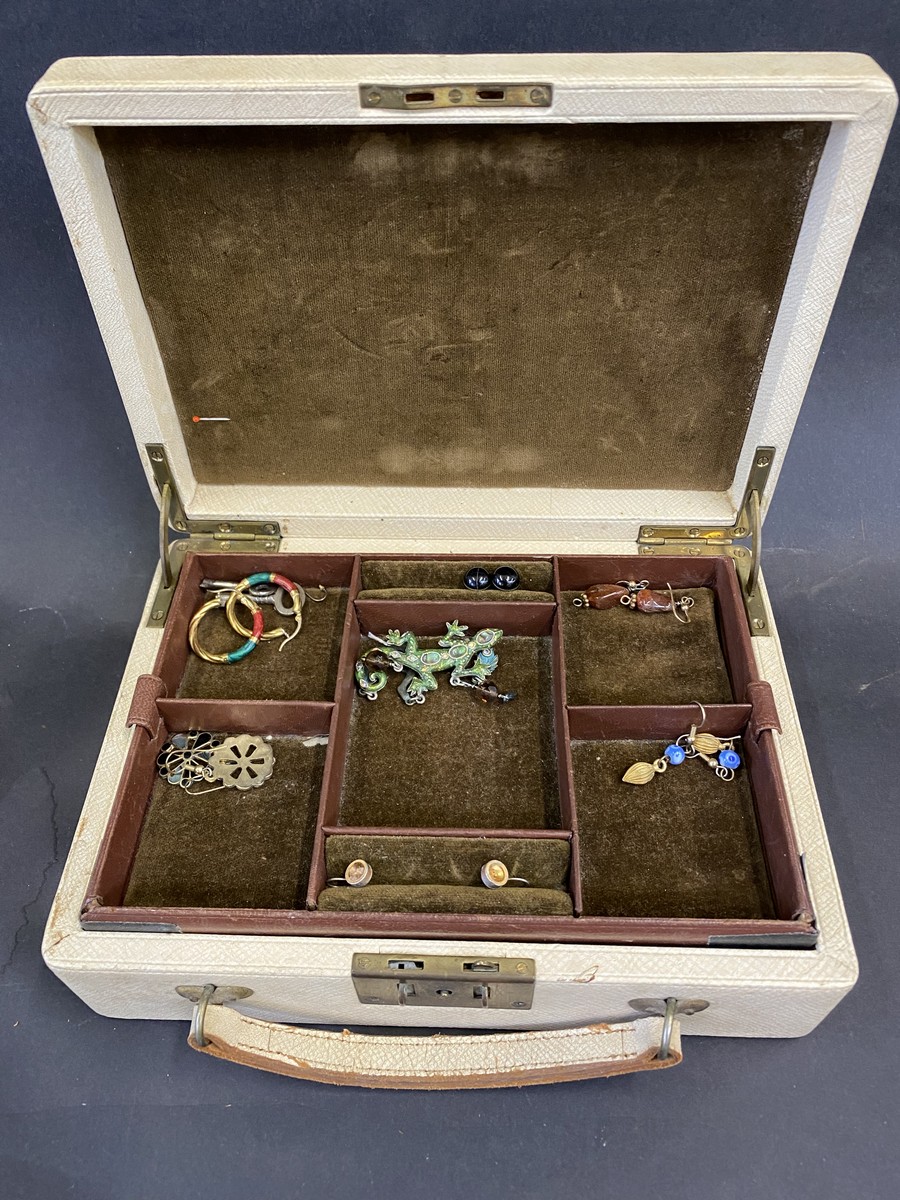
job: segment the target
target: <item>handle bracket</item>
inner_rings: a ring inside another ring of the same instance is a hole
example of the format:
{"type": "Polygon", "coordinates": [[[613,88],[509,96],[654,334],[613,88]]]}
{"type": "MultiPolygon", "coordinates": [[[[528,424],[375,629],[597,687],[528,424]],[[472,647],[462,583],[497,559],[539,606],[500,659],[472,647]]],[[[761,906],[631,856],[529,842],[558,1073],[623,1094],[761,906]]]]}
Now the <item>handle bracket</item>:
{"type": "Polygon", "coordinates": [[[204,985],[188,985],[176,987],[177,994],[188,1000],[194,1005],[189,1040],[193,1040],[199,1048],[210,1045],[205,1035],[205,1022],[208,1004],[222,1005],[247,998],[254,994],[252,989],[239,986],[228,986],[218,987],[212,984],[204,985]]]}

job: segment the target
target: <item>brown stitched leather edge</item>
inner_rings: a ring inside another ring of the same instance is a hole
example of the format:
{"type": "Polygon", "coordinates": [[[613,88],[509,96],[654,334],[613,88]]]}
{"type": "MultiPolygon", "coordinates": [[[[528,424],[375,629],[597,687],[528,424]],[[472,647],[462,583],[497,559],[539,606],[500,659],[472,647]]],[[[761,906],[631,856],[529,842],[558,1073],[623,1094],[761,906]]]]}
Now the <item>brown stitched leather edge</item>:
{"type": "Polygon", "coordinates": [[[651,1070],[664,1069],[680,1064],[684,1054],[674,1049],[666,1060],[657,1059],[653,1050],[631,1059],[592,1063],[582,1063],[525,1069],[519,1074],[508,1072],[462,1076],[397,1076],[374,1077],[361,1074],[351,1075],[314,1067],[299,1059],[291,1061],[265,1059],[251,1052],[227,1044],[219,1045],[211,1034],[207,1046],[200,1047],[188,1036],[188,1045],[199,1052],[226,1061],[285,1076],[335,1085],[388,1090],[419,1090],[423,1091],[489,1089],[509,1087],[520,1087],[616,1076],[651,1070]]]}
{"type": "Polygon", "coordinates": [[[764,680],[749,681],[746,688],[746,699],[752,708],[747,730],[754,741],[758,741],[761,734],[764,730],[782,731],[772,688],[769,682],[764,680]]]}
{"type": "Polygon", "coordinates": [[[151,739],[155,739],[162,727],[162,722],[156,702],[167,695],[166,686],[159,677],[149,674],[138,676],[126,722],[127,727],[137,726],[142,727],[151,739]]]}

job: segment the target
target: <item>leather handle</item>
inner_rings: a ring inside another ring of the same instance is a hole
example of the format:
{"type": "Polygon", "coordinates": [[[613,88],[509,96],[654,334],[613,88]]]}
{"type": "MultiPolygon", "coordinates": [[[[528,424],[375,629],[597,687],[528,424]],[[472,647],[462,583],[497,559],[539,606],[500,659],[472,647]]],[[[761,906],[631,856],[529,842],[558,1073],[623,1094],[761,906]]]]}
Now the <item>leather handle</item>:
{"type": "Polygon", "coordinates": [[[204,1054],[282,1075],[339,1085],[391,1089],[441,1090],[513,1087],[610,1076],[675,1066],[682,1059],[678,1021],[670,1022],[671,1039],[667,1058],[656,1057],[664,1032],[664,1018],[658,1017],[617,1024],[598,1024],[576,1028],[487,1034],[410,1036],[380,1035],[325,1031],[258,1020],[223,1005],[212,1004],[207,1008],[199,1041],[194,1024],[187,1044],[204,1054]]]}

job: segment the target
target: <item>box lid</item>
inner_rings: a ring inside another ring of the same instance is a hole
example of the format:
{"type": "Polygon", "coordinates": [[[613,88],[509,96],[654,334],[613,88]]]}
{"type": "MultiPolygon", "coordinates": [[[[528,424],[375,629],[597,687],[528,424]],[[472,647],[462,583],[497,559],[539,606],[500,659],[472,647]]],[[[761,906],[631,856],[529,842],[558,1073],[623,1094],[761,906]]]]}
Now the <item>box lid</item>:
{"type": "Polygon", "coordinates": [[[55,64],[32,91],[29,110],[148,474],[158,495],[146,446],[162,446],[188,519],[275,521],[291,536],[477,537],[633,539],[641,524],[733,525],[761,446],[773,448],[760,509],[765,513],[886,139],[897,99],[889,79],[866,56],[842,54],[567,55],[69,59],[55,64]]]}

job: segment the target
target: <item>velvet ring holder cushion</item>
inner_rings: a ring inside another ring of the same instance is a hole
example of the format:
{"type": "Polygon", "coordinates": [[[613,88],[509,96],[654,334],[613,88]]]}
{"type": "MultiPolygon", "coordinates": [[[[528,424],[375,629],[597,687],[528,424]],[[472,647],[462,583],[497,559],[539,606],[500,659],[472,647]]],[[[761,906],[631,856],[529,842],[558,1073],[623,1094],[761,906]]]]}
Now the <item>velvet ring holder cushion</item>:
{"type": "Polygon", "coordinates": [[[569,842],[562,839],[505,839],[465,837],[349,835],[331,835],[326,842],[326,868],[330,877],[339,877],[353,858],[364,858],[372,865],[375,882],[352,894],[350,889],[328,886],[318,896],[318,907],[324,911],[417,912],[559,916],[572,916],[572,901],[565,888],[570,858],[569,842]],[[511,875],[527,878],[530,886],[488,889],[480,881],[485,860],[502,859],[511,875]]]}
{"type": "Polygon", "coordinates": [[[515,601],[519,603],[550,601],[554,599],[553,564],[547,559],[500,561],[453,558],[441,559],[373,559],[365,559],[362,564],[360,599],[480,602],[515,601]],[[508,584],[514,576],[519,581],[514,587],[496,585],[497,578],[508,584]],[[477,587],[473,586],[476,576],[486,581],[477,587]]]}

